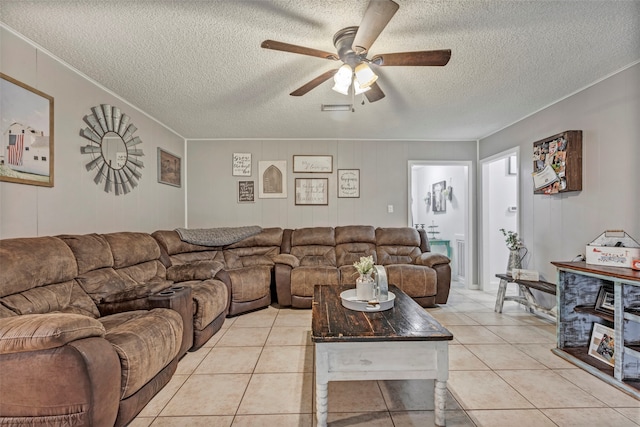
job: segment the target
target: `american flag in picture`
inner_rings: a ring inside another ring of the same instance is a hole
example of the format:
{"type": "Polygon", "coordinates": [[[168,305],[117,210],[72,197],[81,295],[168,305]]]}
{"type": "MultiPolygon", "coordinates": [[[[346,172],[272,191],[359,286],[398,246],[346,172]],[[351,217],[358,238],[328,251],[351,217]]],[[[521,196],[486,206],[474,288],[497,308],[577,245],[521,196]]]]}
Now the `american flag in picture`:
{"type": "Polygon", "coordinates": [[[18,166],[22,166],[22,160],[24,144],[24,134],[13,134],[9,136],[8,159],[8,163],[12,165],[18,166]]]}

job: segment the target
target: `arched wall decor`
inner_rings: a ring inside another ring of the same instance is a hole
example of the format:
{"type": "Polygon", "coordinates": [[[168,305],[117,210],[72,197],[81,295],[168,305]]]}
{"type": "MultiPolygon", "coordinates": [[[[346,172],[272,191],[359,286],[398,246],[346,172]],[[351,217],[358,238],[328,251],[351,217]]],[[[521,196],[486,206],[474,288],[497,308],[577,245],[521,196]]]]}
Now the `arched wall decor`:
{"type": "Polygon", "coordinates": [[[86,164],[87,171],[97,169],[94,181],[98,186],[105,180],[104,191],[108,193],[114,191],[116,195],[129,193],[131,189],[137,186],[137,182],[142,176],[140,171],[144,166],[143,162],[138,158],[144,155],[142,149],[135,147],[143,142],[138,136],[133,136],[138,128],[132,124],[129,116],[122,113],[119,108],[106,104],[102,104],[91,108],[92,114],[87,115],[82,119],[90,126],[80,130],[80,135],[90,141],[88,145],[81,147],[81,154],[90,154],[93,159],[86,164]]]}

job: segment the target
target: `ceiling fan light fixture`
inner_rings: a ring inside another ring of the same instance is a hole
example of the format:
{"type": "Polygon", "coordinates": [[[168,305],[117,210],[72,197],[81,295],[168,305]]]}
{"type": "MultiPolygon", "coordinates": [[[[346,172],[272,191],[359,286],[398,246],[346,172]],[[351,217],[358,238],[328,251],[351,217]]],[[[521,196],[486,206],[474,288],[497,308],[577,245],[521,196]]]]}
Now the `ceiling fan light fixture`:
{"type": "Polygon", "coordinates": [[[338,70],[334,76],[334,81],[336,85],[343,86],[349,86],[352,80],[353,72],[352,68],[347,64],[343,64],[338,70]]]}
{"type": "Polygon", "coordinates": [[[347,86],[336,84],[331,88],[335,91],[341,94],[345,95],[349,95],[349,91],[350,85],[345,85],[347,86]]]}
{"type": "Polygon", "coordinates": [[[369,87],[361,87],[357,79],[354,79],[353,83],[355,96],[356,95],[358,95],[370,90],[371,89],[370,85],[369,87]]]}
{"type": "Polygon", "coordinates": [[[378,78],[378,77],[371,69],[367,63],[362,62],[356,66],[355,71],[356,78],[361,88],[367,88],[374,84],[378,78]]]}

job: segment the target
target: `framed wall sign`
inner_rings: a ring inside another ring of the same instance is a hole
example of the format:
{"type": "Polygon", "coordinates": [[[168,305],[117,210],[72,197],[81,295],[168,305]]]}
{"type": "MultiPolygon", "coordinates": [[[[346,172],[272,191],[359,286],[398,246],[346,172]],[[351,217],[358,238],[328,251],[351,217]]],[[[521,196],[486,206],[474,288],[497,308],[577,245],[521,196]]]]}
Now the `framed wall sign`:
{"type": "Polygon", "coordinates": [[[250,203],[255,202],[255,194],[254,181],[238,181],[238,203],[250,203]]]}
{"type": "Polygon", "coordinates": [[[333,158],[331,155],[323,156],[325,155],[293,155],[293,173],[333,173],[333,166],[332,162],[333,158]]]}
{"type": "Polygon", "coordinates": [[[295,178],[295,205],[328,205],[328,178],[295,178]]]}
{"type": "Polygon", "coordinates": [[[251,176],[252,172],[251,168],[252,166],[252,157],[251,153],[233,153],[232,166],[232,176],[251,176]]]}
{"type": "Polygon", "coordinates": [[[360,169],[338,169],[337,177],[338,185],[338,198],[360,198],[360,169]]]}
{"type": "Polygon", "coordinates": [[[259,189],[258,198],[287,198],[287,161],[259,161],[259,189]]]}
{"type": "Polygon", "coordinates": [[[158,182],[161,183],[178,187],[181,187],[181,158],[158,147],[158,182]]]}
{"type": "Polygon", "coordinates": [[[0,144],[0,181],[49,187],[54,187],[54,98],[38,90],[4,74],[0,73],[0,110],[6,121],[1,122],[0,136],[3,140],[0,144]]]}
{"type": "Polygon", "coordinates": [[[432,199],[433,197],[432,205],[432,209],[434,213],[442,213],[446,212],[446,199],[444,193],[446,186],[446,181],[441,181],[432,185],[432,199]]]}

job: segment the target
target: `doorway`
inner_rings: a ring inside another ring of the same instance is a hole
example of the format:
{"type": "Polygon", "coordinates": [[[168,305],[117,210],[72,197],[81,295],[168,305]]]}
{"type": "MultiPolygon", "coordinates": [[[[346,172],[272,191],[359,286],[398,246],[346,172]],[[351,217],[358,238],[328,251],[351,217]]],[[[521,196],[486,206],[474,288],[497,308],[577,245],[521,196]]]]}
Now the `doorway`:
{"type": "Polygon", "coordinates": [[[472,162],[462,161],[409,161],[408,225],[417,228],[424,228],[429,239],[432,251],[443,253],[451,259],[452,280],[463,283],[468,288],[472,287],[471,255],[472,241],[470,220],[471,198],[470,190],[472,186],[470,172],[472,162]]]}
{"type": "Polygon", "coordinates": [[[481,196],[482,224],[482,247],[480,251],[481,264],[480,285],[482,290],[490,292],[497,292],[499,281],[495,275],[500,273],[505,274],[509,255],[504,236],[500,229],[519,233],[519,148],[514,148],[485,159],[481,160],[482,186],[481,196]]]}

